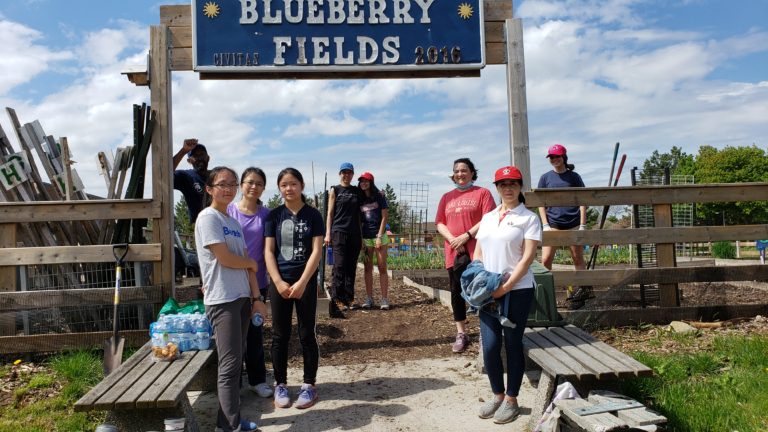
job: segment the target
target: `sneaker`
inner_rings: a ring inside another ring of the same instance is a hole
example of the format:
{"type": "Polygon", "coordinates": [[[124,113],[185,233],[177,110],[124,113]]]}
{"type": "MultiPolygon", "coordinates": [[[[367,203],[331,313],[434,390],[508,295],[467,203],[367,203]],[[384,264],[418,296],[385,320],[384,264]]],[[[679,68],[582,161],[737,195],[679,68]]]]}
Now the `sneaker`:
{"type": "Polygon", "coordinates": [[[364,309],[371,309],[373,306],[373,299],[369,297],[368,297],[361,307],[364,309]]]}
{"type": "Polygon", "coordinates": [[[390,305],[388,299],[386,298],[382,298],[380,304],[380,309],[383,310],[388,310],[390,309],[390,305]]]}
{"type": "Polygon", "coordinates": [[[469,342],[468,337],[463,333],[458,333],[455,341],[452,346],[453,353],[462,353],[466,348],[469,342]]]}
{"type": "MultiPolygon", "coordinates": [[[[240,429],[238,429],[242,432],[255,432],[259,431],[257,423],[249,420],[243,419],[241,419],[240,425],[240,429]]],[[[216,427],[215,430],[217,432],[223,432],[223,428],[216,427]]]]}
{"type": "Polygon", "coordinates": [[[512,421],[519,415],[521,411],[519,407],[516,403],[511,402],[505,398],[500,405],[493,416],[495,424],[504,424],[508,423],[512,421]]]}
{"type": "Polygon", "coordinates": [[[353,302],[351,302],[346,306],[347,310],[355,310],[360,308],[361,307],[357,304],[353,302]]]}
{"type": "Polygon", "coordinates": [[[588,286],[580,286],[577,290],[567,297],[567,300],[572,301],[585,301],[589,299],[594,298],[594,293],[593,295],[592,287],[588,286]]]}
{"type": "Polygon", "coordinates": [[[503,402],[504,398],[500,399],[496,399],[495,394],[491,399],[485,402],[480,408],[479,413],[479,417],[483,419],[487,419],[493,417],[495,413],[503,402]]]}
{"type": "Polygon", "coordinates": [[[287,408],[291,406],[290,393],[288,389],[285,384],[280,384],[275,387],[274,394],[274,405],[279,408],[287,408]]]}
{"type": "Polygon", "coordinates": [[[316,402],[318,398],[317,390],[313,385],[309,384],[304,384],[301,386],[301,390],[294,406],[298,409],[305,409],[313,406],[316,402]]]}
{"type": "Polygon", "coordinates": [[[260,397],[264,398],[268,398],[273,395],[273,391],[271,387],[266,383],[260,383],[255,385],[248,385],[248,389],[255,393],[260,397]]]}
{"type": "Polygon", "coordinates": [[[346,317],[340,308],[336,301],[331,301],[329,304],[329,316],[332,318],[337,318],[342,319],[346,318],[346,317]]]}

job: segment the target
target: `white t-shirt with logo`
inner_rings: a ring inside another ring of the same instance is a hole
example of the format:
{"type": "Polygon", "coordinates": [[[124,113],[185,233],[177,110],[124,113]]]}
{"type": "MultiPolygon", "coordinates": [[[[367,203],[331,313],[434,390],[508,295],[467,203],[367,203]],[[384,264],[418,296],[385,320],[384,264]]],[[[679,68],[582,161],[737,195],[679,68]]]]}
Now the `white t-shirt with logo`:
{"type": "Polygon", "coordinates": [[[246,256],[246,247],[241,226],[237,220],[210,207],[206,207],[200,213],[195,224],[195,235],[196,249],[201,271],[201,284],[205,287],[204,298],[204,304],[213,305],[231,302],[243,297],[251,298],[247,270],[222,266],[208,247],[213,244],[225,243],[229,251],[237,255],[246,256]]]}
{"type": "MultiPolygon", "coordinates": [[[[502,215],[500,206],[485,214],[482,219],[476,237],[482,248],[482,259],[485,270],[501,274],[513,271],[515,267],[522,259],[525,239],[541,241],[541,227],[539,219],[535,214],[526,208],[523,203],[516,207],[508,210],[502,215]]],[[[534,278],[531,269],[522,277],[512,289],[525,289],[534,287],[534,278]]]]}

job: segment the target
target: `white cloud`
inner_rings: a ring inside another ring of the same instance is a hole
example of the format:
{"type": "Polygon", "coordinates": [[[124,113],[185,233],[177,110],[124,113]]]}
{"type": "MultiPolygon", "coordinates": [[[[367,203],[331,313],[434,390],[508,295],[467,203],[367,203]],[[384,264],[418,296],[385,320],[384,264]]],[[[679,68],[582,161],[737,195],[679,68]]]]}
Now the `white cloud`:
{"type": "Polygon", "coordinates": [[[66,51],[60,51],[49,49],[37,42],[44,37],[42,33],[18,23],[6,20],[0,20],[0,56],[3,60],[0,70],[0,95],[6,93],[15,87],[28,82],[49,69],[52,63],[73,58],[73,53],[66,51]]]}

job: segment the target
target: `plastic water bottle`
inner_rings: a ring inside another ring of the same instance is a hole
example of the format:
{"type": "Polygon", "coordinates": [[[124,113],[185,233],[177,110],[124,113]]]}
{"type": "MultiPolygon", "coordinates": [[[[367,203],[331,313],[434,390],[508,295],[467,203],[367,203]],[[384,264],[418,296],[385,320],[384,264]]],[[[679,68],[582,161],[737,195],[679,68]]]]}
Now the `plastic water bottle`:
{"type": "Polygon", "coordinates": [[[206,350],[210,348],[210,333],[206,331],[200,331],[195,333],[195,343],[198,350],[206,350]]]}
{"type": "Polygon", "coordinates": [[[194,329],[195,333],[195,340],[194,344],[197,350],[205,350],[209,349],[210,345],[210,332],[211,328],[209,322],[206,317],[200,314],[196,314],[195,318],[193,320],[194,329]]]}
{"type": "Polygon", "coordinates": [[[261,313],[257,313],[255,314],[254,314],[251,320],[253,325],[257,327],[262,326],[264,321],[264,319],[261,313]]]}

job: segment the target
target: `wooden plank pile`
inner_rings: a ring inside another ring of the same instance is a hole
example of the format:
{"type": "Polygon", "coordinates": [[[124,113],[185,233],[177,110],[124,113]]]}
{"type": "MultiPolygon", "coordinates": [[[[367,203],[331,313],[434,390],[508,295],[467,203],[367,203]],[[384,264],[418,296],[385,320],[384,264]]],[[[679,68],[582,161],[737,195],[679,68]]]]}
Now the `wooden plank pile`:
{"type": "Polygon", "coordinates": [[[564,427],[560,430],[569,431],[584,431],[597,432],[641,429],[647,431],[655,431],[668,421],[665,417],[644,407],[641,403],[622,395],[607,391],[592,391],[587,399],[567,399],[557,400],[553,403],[561,410],[564,427]]]}
{"type": "MultiPolygon", "coordinates": [[[[52,135],[46,135],[39,121],[21,124],[14,109],[6,108],[16,139],[21,147],[20,151],[14,148],[0,124],[0,202],[67,201],[100,198],[86,193],[76,170],[71,167],[74,163],[66,136],[56,141],[52,135]]],[[[118,147],[113,157],[103,151],[98,153],[99,169],[106,182],[107,199],[134,198],[143,197],[144,174],[154,118],[150,118],[150,111],[146,105],[134,105],[134,146],[118,147]],[[128,170],[132,169],[127,189],[123,195],[128,170]]],[[[131,225],[126,222],[123,228],[116,220],[86,220],[80,221],[39,222],[19,225],[19,239],[24,247],[92,245],[128,242],[131,225]],[[116,224],[122,231],[116,232],[116,224]]],[[[135,234],[130,240],[139,240],[135,234]]],[[[141,228],[141,222],[136,227],[141,228]]]]}
{"type": "MultiPolygon", "coordinates": [[[[45,133],[39,120],[22,124],[13,108],[6,108],[13,135],[20,148],[14,148],[9,137],[0,124],[0,203],[76,201],[92,200],[102,198],[87,194],[76,170],[71,167],[74,163],[66,136],[57,140],[45,133]]],[[[115,231],[121,221],[111,219],[67,220],[47,217],[43,214],[25,223],[6,226],[5,230],[15,231],[14,240],[5,242],[5,247],[38,247],[59,248],[111,244],[117,236],[121,243],[128,242],[131,226],[130,221],[125,221],[125,233],[118,237],[115,231]]],[[[145,162],[148,152],[153,121],[146,105],[134,105],[134,142],[142,145],[118,148],[113,158],[103,152],[99,152],[99,168],[106,181],[107,199],[132,198],[143,195],[145,162]],[[129,186],[123,194],[126,181],[129,186]],[[128,179],[128,171],[133,168],[128,179]]],[[[18,282],[15,276],[3,278],[0,291],[74,290],[91,292],[93,288],[108,288],[114,286],[114,264],[78,262],[50,265],[21,266],[18,282]]],[[[105,330],[112,327],[106,313],[95,307],[84,307],[88,302],[76,307],[63,306],[56,303],[53,296],[40,297],[28,310],[20,311],[25,334],[36,333],[29,311],[46,309],[50,315],[40,318],[43,328],[64,332],[88,329],[105,330]]],[[[15,333],[14,312],[2,312],[16,309],[5,303],[0,309],[0,316],[3,322],[0,335],[11,335],[15,333]]],[[[141,237],[142,220],[135,224],[141,237]]],[[[145,244],[136,237],[130,239],[145,244]]],[[[99,217],[109,217],[107,212],[99,217]]]]}

